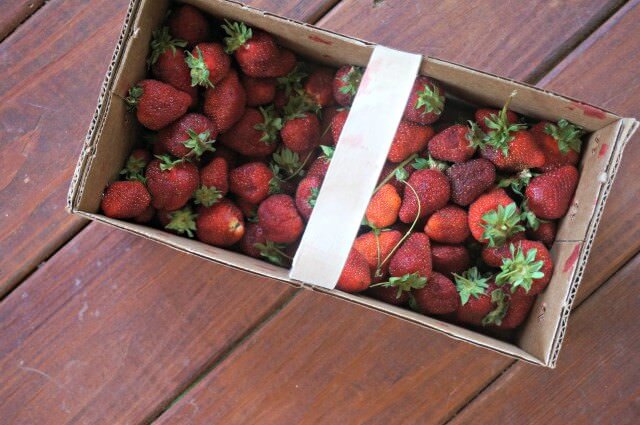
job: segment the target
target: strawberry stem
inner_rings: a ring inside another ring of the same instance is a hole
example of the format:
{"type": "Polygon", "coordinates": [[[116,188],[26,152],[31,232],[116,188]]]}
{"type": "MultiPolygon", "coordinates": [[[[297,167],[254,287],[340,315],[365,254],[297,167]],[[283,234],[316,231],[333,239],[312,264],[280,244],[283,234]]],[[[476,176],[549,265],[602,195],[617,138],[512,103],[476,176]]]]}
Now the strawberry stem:
{"type": "Polygon", "coordinates": [[[390,180],[395,175],[396,171],[403,168],[409,163],[419,156],[418,155],[417,153],[412,155],[404,161],[399,164],[386,176],[374,190],[374,194],[390,180]]]}

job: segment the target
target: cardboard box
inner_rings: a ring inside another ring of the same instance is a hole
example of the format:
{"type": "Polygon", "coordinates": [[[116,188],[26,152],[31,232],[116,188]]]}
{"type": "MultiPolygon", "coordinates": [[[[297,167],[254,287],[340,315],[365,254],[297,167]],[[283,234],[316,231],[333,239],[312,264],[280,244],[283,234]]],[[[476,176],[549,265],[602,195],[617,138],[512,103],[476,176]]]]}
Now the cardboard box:
{"type": "MultiPolygon", "coordinates": [[[[516,112],[532,117],[554,121],[564,118],[592,132],[583,146],[580,182],[570,211],[562,221],[552,252],[555,268],[551,283],[544,293],[539,296],[528,320],[520,331],[515,343],[508,343],[477,332],[362,296],[300,283],[290,278],[287,270],[266,262],[141,225],[108,218],[98,213],[102,191],[118,174],[136,140],[137,126],[135,116],[127,112],[123,98],[132,85],[145,77],[151,32],[161,25],[169,5],[167,0],[131,0],[123,29],[98,100],[98,106],[85,141],[80,159],[72,181],[68,199],[68,209],[78,215],[110,225],[218,263],[339,298],[415,324],[444,333],[452,337],[539,365],[554,367],[564,335],[570,310],[582,276],[604,205],[622,156],[623,149],[638,125],[636,121],[566,97],[435,58],[423,58],[419,72],[442,82],[449,96],[478,104],[499,107],[515,88],[519,93],[510,105],[516,112]]],[[[335,66],[343,64],[367,65],[374,49],[374,44],[334,33],[225,0],[187,0],[193,5],[217,17],[243,21],[252,26],[261,28],[275,35],[281,44],[310,60],[335,66]]]]}

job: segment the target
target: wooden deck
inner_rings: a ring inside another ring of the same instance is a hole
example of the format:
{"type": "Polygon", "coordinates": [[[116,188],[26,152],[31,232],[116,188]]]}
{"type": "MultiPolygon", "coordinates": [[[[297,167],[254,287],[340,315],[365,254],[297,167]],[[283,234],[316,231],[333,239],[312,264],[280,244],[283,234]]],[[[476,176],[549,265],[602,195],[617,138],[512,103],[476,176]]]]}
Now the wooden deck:
{"type": "MultiPolygon", "coordinates": [[[[19,2],[0,0],[0,55],[0,325],[0,423],[13,424],[104,423],[216,424],[379,423],[383,424],[478,423],[637,423],[640,412],[640,329],[636,324],[640,303],[637,281],[640,273],[640,204],[637,200],[640,157],[639,136],[630,143],[604,214],[556,370],[549,370],[521,363],[346,303],[224,268],[95,223],[89,224],[64,212],[66,192],[127,7],[127,0],[59,0],[19,2]]],[[[254,0],[246,3],[329,29],[414,52],[431,55],[517,79],[591,102],[628,116],[640,116],[640,1],[594,0],[509,2],[486,0],[470,8],[469,2],[336,0],[254,0]]]]}

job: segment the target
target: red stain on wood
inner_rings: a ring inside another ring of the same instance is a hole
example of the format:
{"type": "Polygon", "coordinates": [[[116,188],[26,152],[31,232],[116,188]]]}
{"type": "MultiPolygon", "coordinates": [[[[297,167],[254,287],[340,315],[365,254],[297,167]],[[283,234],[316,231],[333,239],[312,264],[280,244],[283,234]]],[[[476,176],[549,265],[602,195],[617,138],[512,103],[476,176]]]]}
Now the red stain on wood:
{"type": "MultiPolygon", "coordinates": [[[[572,102],[572,105],[576,108],[581,110],[585,116],[591,117],[599,119],[606,119],[606,113],[600,109],[589,105],[578,102],[572,102]]],[[[574,108],[569,108],[572,109],[574,108]]]]}
{"type": "Polygon", "coordinates": [[[332,45],[332,42],[329,41],[315,35],[309,35],[308,38],[313,41],[316,42],[327,45],[332,45]]]}
{"type": "Polygon", "coordinates": [[[568,272],[572,269],[576,262],[578,258],[580,249],[580,244],[576,244],[572,252],[566,261],[563,268],[563,273],[567,273],[568,272]]]}
{"type": "Polygon", "coordinates": [[[608,149],[608,144],[602,144],[599,151],[598,155],[599,157],[603,157],[606,153],[608,149]]]}

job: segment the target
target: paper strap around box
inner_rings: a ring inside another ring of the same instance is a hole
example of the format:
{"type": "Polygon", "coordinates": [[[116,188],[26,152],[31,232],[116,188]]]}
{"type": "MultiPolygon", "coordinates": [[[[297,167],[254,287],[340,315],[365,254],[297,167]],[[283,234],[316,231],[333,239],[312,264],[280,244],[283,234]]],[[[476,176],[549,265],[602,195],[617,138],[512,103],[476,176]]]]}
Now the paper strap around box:
{"type": "Polygon", "coordinates": [[[331,289],[335,287],[341,273],[386,159],[390,147],[400,122],[422,59],[420,55],[410,54],[376,45],[371,57],[334,153],[311,216],[292,264],[290,278],[309,284],[331,289]]]}

